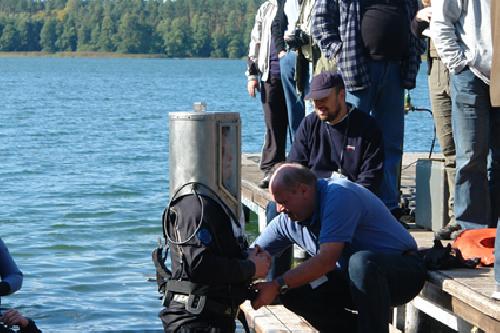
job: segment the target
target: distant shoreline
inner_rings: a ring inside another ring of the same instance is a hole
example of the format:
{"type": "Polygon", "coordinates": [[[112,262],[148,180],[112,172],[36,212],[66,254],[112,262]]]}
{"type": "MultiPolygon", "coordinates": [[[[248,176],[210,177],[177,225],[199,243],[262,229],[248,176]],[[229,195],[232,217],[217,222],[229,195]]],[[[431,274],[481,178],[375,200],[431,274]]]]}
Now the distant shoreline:
{"type": "Polygon", "coordinates": [[[164,54],[135,54],[111,52],[93,51],[73,51],[75,52],[67,51],[56,52],[38,51],[0,51],[0,58],[7,57],[62,57],[99,58],[135,58],[168,59],[179,59],[194,60],[199,59],[222,60],[228,59],[231,60],[242,60],[246,58],[231,58],[209,57],[169,57],[164,54]]]}
{"type": "Polygon", "coordinates": [[[167,58],[167,56],[162,54],[129,54],[113,52],[86,51],[77,51],[73,52],[67,51],[57,52],[35,51],[0,51],[0,57],[91,57],[114,58],[167,58]]]}

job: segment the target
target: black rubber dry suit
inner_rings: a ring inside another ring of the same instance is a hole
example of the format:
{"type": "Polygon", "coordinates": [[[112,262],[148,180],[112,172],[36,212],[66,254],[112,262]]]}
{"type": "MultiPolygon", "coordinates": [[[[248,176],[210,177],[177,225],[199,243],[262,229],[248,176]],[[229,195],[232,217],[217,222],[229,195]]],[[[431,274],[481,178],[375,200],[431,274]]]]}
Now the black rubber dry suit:
{"type": "Polygon", "coordinates": [[[162,249],[157,249],[152,253],[157,269],[159,291],[164,294],[163,301],[164,308],[160,313],[165,332],[234,332],[236,318],[240,304],[249,296],[248,287],[255,272],[255,265],[246,258],[246,249],[234,235],[230,217],[218,202],[206,196],[191,194],[174,199],[164,213],[163,222],[167,248],[166,253],[170,252],[171,272],[166,268],[161,257],[162,249]]]}

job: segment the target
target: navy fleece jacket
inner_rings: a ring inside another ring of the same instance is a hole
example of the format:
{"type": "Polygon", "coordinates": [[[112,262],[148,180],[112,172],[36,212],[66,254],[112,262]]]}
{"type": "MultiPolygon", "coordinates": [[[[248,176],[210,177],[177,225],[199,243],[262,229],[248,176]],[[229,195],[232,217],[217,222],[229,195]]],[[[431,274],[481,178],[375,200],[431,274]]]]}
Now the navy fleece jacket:
{"type": "Polygon", "coordinates": [[[381,132],[374,118],[348,104],[351,111],[342,121],[334,125],[321,121],[314,112],[304,118],[297,132],[288,157],[288,161],[299,163],[309,168],[319,177],[329,177],[333,171],[339,171],[342,148],[343,152],[342,174],[348,177],[348,179],[365,187],[377,194],[383,175],[383,141],[381,132]]]}

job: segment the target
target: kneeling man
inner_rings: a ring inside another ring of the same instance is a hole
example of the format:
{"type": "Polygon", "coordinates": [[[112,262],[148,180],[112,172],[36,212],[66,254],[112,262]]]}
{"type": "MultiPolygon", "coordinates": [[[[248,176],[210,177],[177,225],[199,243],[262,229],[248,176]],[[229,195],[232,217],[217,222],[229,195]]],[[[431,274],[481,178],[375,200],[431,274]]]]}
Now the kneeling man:
{"type": "Polygon", "coordinates": [[[259,283],[255,286],[259,293],[252,305],[257,309],[272,302],[279,294],[284,305],[307,319],[312,325],[321,330],[330,330],[334,328],[340,332],[361,332],[388,332],[390,307],[403,304],[414,298],[422,288],[426,277],[426,270],[422,261],[416,254],[417,244],[410,234],[392,215],[379,198],[367,189],[344,178],[319,179],[308,169],[298,164],[288,163],[278,168],[272,176],[269,189],[280,213],[254,242],[273,256],[296,243],[308,252],[312,257],[270,282],[259,283]],[[357,310],[358,316],[354,315],[352,310],[357,310]]]}

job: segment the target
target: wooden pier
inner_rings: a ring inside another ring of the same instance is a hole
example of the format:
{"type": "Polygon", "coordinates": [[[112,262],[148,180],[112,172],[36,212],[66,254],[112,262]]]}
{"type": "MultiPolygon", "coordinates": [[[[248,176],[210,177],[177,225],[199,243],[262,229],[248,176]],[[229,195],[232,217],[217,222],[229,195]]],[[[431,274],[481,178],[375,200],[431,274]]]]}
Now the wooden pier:
{"type": "MultiPolygon", "coordinates": [[[[492,268],[480,268],[476,269],[460,269],[437,271],[430,271],[428,279],[421,293],[411,302],[406,305],[394,309],[392,322],[390,326],[391,332],[419,333],[452,332],[475,332],[500,333],[500,301],[495,301],[490,297],[494,290],[495,284],[492,268]]],[[[251,328],[257,333],[296,332],[318,332],[306,321],[280,305],[274,305],[265,307],[255,312],[247,301],[241,307],[245,314],[251,328]]],[[[267,190],[260,189],[257,185],[262,177],[262,173],[258,170],[259,154],[244,154],[242,158],[242,201],[244,205],[257,214],[260,231],[266,224],[265,209],[271,197],[267,190]]],[[[412,203],[415,199],[415,163],[418,158],[425,158],[429,154],[423,153],[404,153],[401,183],[402,195],[412,203]]],[[[433,240],[433,232],[421,229],[410,223],[411,228],[410,232],[416,240],[420,248],[427,248],[432,246],[433,240]]]]}

